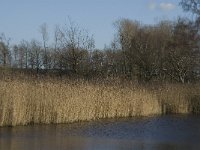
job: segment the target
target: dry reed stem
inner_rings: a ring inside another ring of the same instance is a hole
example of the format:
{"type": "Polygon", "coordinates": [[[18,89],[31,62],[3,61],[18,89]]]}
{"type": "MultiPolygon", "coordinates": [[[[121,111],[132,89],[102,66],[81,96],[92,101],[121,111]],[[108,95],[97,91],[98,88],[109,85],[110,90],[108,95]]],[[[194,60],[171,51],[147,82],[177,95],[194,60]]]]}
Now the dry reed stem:
{"type": "Polygon", "coordinates": [[[188,113],[188,97],[191,93],[191,89],[187,92],[188,88],[183,88],[182,86],[176,87],[167,86],[160,90],[155,91],[151,91],[144,88],[125,87],[115,86],[97,85],[83,81],[76,82],[70,81],[63,83],[61,81],[53,82],[40,82],[36,83],[32,82],[28,83],[23,81],[13,80],[15,81],[0,81],[0,126],[6,126],[25,125],[33,123],[43,123],[47,124],[52,123],[65,123],[84,120],[93,120],[101,118],[126,117],[133,116],[145,116],[157,114],[162,114],[162,104],[168,105],[172,112],[179,113],[188,113]]]}

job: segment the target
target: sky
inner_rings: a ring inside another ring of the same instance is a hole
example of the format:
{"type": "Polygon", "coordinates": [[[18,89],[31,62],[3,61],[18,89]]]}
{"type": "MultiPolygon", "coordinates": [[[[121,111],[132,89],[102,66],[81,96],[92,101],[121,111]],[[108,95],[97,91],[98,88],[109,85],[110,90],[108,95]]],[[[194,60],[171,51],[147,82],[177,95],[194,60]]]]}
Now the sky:
{"type": "Polygon", "coordinates": [[[32,39],[43,40],[39,31],[39,27],[44,23],[48,24],[48,29],[50,38],[49,43],[53,40],[53,33],[56,25],[62,26],[68,23],[68,17],[82,28],[86,29],[90,34],[94,35],[95,42],[96,48],[102,49],[105,45],[109,45],[114,36],[115,30],[113,23],[117,20],[122,18],[126,18],[139,21],[145,24],[153,24],[157,22],[162,19],[169,19],[173,20],[180,16],[185,16],[188,14],[184,13],[179,5],[180,0],[0,0],[0,33],[4,33],[7,37],[11,38],[11,43],[19,43],[23,39],[29,41],[32,39]]]}

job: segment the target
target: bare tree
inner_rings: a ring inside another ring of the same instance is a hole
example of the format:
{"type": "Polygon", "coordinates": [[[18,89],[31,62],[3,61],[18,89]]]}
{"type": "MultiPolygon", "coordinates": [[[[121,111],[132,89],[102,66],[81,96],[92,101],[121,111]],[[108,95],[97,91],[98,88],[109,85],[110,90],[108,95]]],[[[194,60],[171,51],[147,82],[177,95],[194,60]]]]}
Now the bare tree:
{"type": "Polygon", "coordinates": [[[47,69],[48,65],[48,54],[47,49],[48,51],[47,43],[49,38],[48,33],[48,28],[46,23],[43,23],[40,27],[40,32],[42,36],[43,44],[44,51],[43,58],[43,64],[45,69],[47,69]]]}
{"type": "Polygon", "coordinates": [[[134,72],[133,69],[133,65],[132,58],[129,54],[133,52],[131,52],[132,50],[131,48],[132,40],[135,36],[136,37],[137,32],[140,27],[140,23],[136,21],[134,21],[127,19],[120,19],[114,24],[117,29],[117,35],[119,43],[120,43],[123,57],[123,70],[124,74],[132,74],[134,72]]]}
{"type": "Polygon", "coordinates": [[[82,60],[83,56],[82,58],[84,52],[82,51],[89,50],[90,50],[94,48],[94,41],[93,36],[90,36],[86,30],[82,29],[77,25],[70,21],[69,24],[69,26],[66,25],[59,33],[60,34],[59,39],[62,44],[62,48],[63,52],[65,55],[64,59],[65,59],[68,65],[69,69],[76,73],[79,65],[82,60]]]}
{"type": "Polygon", "coordinates": [[[16,66],[22,68],[20,69],[25,68],[27,69],[28,67],[28,57],[29,43],[27,41],[23,40],[19,43],[21,44],[15,45],[13,47],[14,54],[15,64],[16,66]]]}
{"type": "Polygon", "coordinates": [[[179,82],[185,83],[187,81],[191,78],[190,75],[191,75],[195,65],[198,58],[197,51],[198,53],[198,42],[200,38],[199,39],[198,31],[195,27],[194,23],[191,21],[187,19],[183,18],[179,18],[175,24],[173,32],[173,36],[171,41],[169,43],[169,47],[167,55],[167,59],[166,68],[168,68],[166,73],[168,73],[172,78],[173,79],[179,82]]]}
{"type": "Polygon", "coordinates": [[[188,11],[190,11],[195,14],[199,16],[200,14],[200,1],[198,0],[181,0],[180,5],[182,6],[183,10],[188,11]]]}
{"type": "Polygon", "coordinates": [[[10,62],[11,64],[11,59],[10,61],[11,57],[11,54],[9,49],[10,39],[11,38],[7,38],[3,32],[0,36],[0,54],[1,52],[0,56],[1,62],[3,65],[3,66],[7,66],[10,62]]]}
{"type": "Polygon", "coordinates": [[[184,11],[193,13],[196,17],[195,20],[196,25],[199,27],[200,27],[200,1],[198,0],[181,0],[180,4],[182,7],[184,11]]]}
{"type": "Polygon", "coordinates": [[[61,71],[63,66],[62,65],[62,52],[61,48],[62,48],[61,44],[62,46],[61,41],[62,41],[60,36],[62,36],[60,27],[57,25],[55,26],[54,35],[54,42],[53,53],[52,51],[53,55],[52,57],[53,61],[52,59],[53,63],[53,69],[59,69],[61,71]]]}
{"type": "Polygon", "coordinates": [[[97,50],[97,49],[93,51],[92,54],[92,64],[91,62],[92,67],[91,67],[94,73],[97,74],[97,75],[102,73],[104,64],[104,52],[101,50],[97,50]]]}
{"type": "Polygon", "coordinates": [[[39,69],[41,69],[42,65],[42,52],[40,43],[35,40],[32,40],[30,44],[29,59],[29,65],[30,65],[32,69],[36,69],[37,73],[39,73],[39,69]]]}
{"type": "Polygon", "coordinates": [[[137,76],[139,80],[143,80],[148,81],[159,74],[160,74],[161,68],[160,69],[161,61],[162,60],[160,56],[164,56],[163,52],[163,46],[166,45],[166,39],[165,35],[165,31],[161,31],[161,27],[158,25],[153,26],[149,25],[143,25],[140,23],[136,21],[126,20],[128,19],[122,19],[118,24],[118,36],[121,46],[124,63],[123,65],[125,68],[125,74],[126,74],[132,78],[132,77],[137,76]]]}

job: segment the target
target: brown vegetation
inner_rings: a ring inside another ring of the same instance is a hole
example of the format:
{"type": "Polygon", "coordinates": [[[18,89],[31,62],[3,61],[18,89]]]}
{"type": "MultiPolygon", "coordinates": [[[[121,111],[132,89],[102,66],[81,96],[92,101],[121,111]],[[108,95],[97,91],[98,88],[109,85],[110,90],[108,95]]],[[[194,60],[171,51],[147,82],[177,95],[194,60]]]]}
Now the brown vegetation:
{"type": "Polygon", "coordinates": [[[0,81],[0,126],[10,126],[43,123],[47,124],[52,123],[65,123],[84,120],[93,120],[101,118],[126,117],[137,116],[144,116],[168,113],[182,113],[197,112],[198,108],[191,106],[191,104],[196,104],[199,99],[198,95],[200,90],[200,86],[180,85],[166,85],[157,87],[148,85],[149,86],[140,86],[131,82],[120,82],[120,80],[113,80],[113,82],[101,82],[101,84],[90,81],[55,80],[37,81],[31,80],[33,81],[18,80],[6,80],[0,81]]]}

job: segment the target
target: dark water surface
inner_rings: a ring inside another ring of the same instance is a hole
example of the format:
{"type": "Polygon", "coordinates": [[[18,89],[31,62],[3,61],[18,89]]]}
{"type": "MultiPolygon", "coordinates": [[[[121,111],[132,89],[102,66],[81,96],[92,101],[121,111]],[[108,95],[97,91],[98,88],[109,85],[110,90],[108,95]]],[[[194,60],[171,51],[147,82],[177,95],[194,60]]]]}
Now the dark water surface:
{"type": "Polygon", "coordinates": [[[178,149],[183,150],[187,149],[192,150],[196,150],[200,149],[200,116],[188,115],[169,115],[165,116],[161,116],[140,118],[112,119],[109,119],[97,121],[68,124],[52,125],[40,125],[26,126],[8,127],[4,127],[0,128],[0,150],[169,150],[174,150],[178,149]]]}

